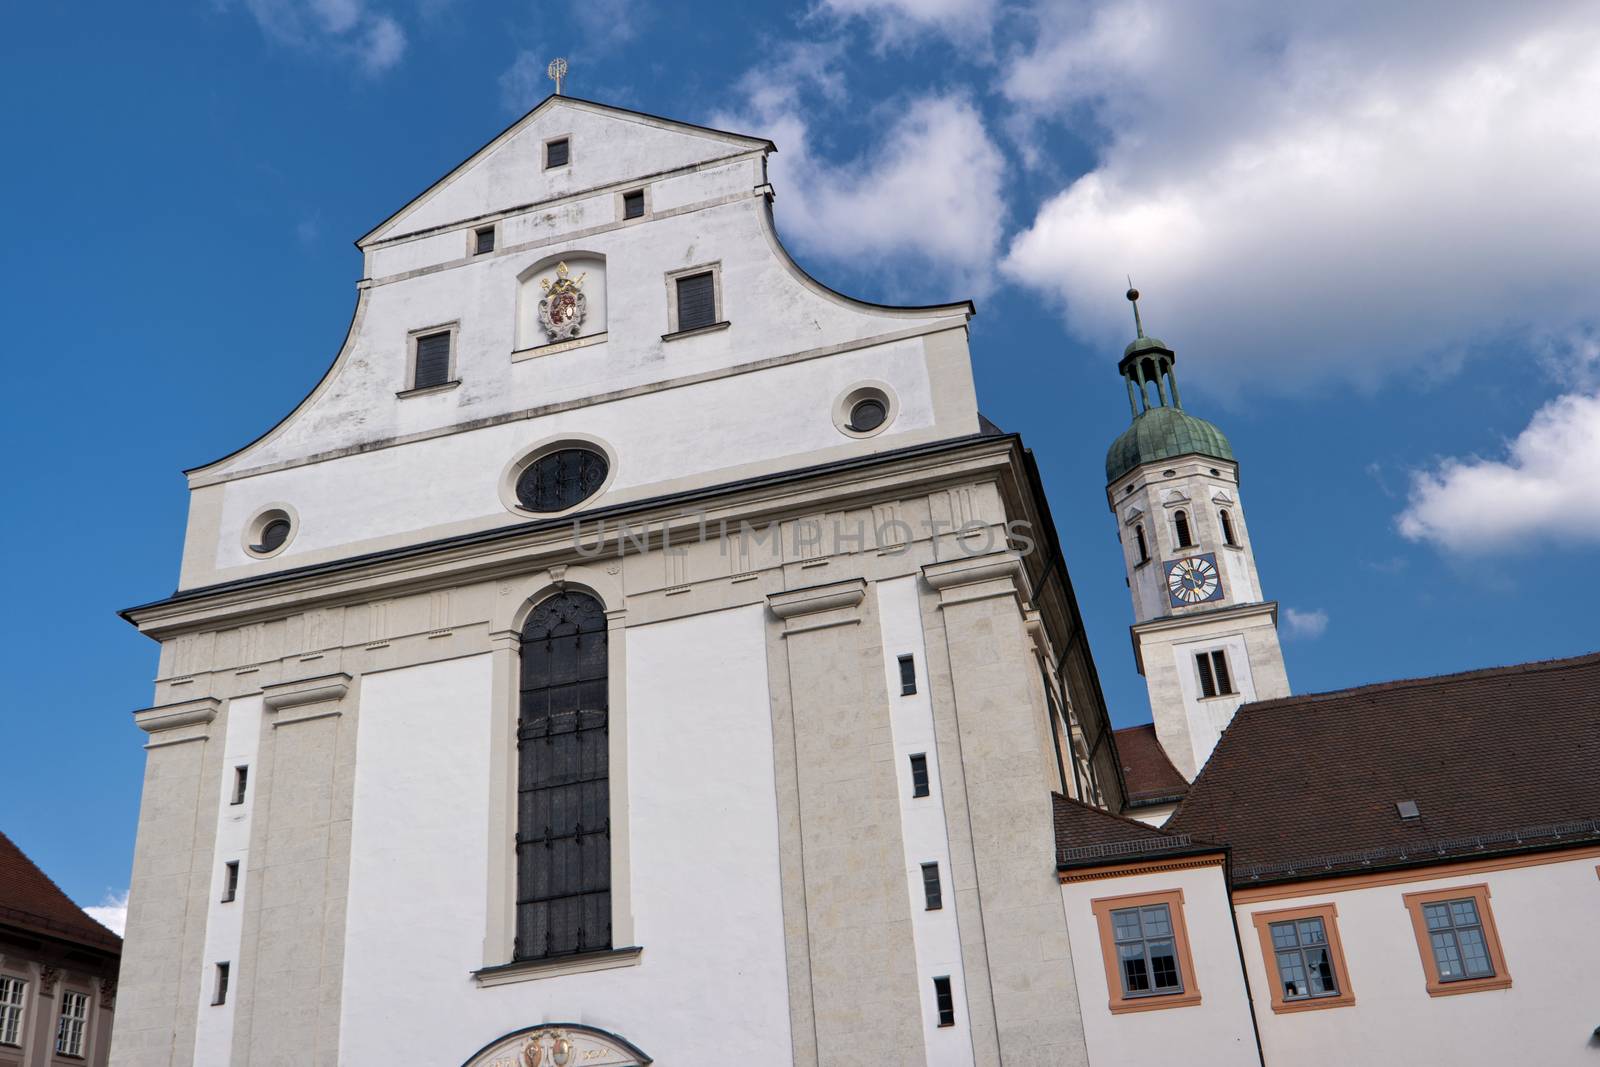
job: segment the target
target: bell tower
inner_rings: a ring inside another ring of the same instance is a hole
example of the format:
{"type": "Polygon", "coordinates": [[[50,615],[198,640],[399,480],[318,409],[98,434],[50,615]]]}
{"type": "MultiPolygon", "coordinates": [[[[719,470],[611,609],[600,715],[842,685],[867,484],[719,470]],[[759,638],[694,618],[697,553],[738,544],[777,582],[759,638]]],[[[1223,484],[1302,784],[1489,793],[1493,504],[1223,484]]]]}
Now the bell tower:
{"type": "Polygon", "coordinates": [[[1290,694],[1277,631],[1277,604],[1263,596],[1239,491],[1239,467],[1226,437],[1216,426],[1183,411],[1175,369],[1176,354],[1164,341],[1144,334],[1135,288],[1126,292],[1135,314],[1136,338],[1126,347],[1118,368],[1125,381],[1132,423],[1111,445],[1106,459],[1107,495],[1122,546],[1135,618],[1131,631],[1136,664],[1146,679],[1157,737],[1176,768],[1190,781],[1197,775],[1241,704],[1290,694]]]}

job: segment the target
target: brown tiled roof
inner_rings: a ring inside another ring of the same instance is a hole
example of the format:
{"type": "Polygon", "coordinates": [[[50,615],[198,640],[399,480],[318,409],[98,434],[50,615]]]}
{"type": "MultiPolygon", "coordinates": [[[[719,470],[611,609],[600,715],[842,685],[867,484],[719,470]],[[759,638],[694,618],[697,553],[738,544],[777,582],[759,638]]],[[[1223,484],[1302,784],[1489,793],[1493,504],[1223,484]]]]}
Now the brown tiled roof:
{"type": "Polygon", "coordinates": [[[1173,765],[1157,739],[1153,723],[1114,730],[1113,738],[1121,764],[1127,793],[1126,801],[1129,806],[1147,805],[1172,801],[1183,797],[1189,784],[1173,765]]]}
{"type": "Polygon", "coordinates": [[[60,939],[114,952],[120,952],[121,939],[87,915],[4,834],[0,832],[0,924],[9,925],[60,939]]]}
{"type": "Polygon", "coordinates": [[[1095,866],[1198,850],[1217,851],[1216,846],[1194,841],[1186,835],[1174,834],[1138,821],[1114,814],[1052,792],[1054,824],[1059,867],[1095,866]]]}
{"type": "Polygon", "coordinates": [[[1241,707],[1166,829],[1230,844],[1235,884],[1281,881],[1600,841],[1600,653],[1577,657],[1267,701],[1241,707]],[[1403,820],[1395,807],[1399,801],[1415,801],[1420,816],[1403,820]]]}

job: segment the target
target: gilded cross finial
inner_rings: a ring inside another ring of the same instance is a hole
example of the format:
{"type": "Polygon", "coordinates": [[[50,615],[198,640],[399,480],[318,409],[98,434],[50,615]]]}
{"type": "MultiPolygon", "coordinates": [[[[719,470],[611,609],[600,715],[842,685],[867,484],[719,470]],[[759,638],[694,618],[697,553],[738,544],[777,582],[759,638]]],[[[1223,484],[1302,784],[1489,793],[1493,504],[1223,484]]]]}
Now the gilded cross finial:
{"type": "Polygon", "coordinates": [[[562,95],[562,82],[568,71],[568,63],[564,58],[558,57],[550,62],[547,68],[547,76],[555,82],[555,95],[562,95]]]}
{"type": "Polygon", "coordinates": [[[1126,293],[1126,297],[1132,304],[1136,327],[1136,334],[1138,338],[1145,338],[1137,302],[1140,296],[1139,291],[1133,287],[1130,275],[1128,281],[1129,287],[1126,293]]]}

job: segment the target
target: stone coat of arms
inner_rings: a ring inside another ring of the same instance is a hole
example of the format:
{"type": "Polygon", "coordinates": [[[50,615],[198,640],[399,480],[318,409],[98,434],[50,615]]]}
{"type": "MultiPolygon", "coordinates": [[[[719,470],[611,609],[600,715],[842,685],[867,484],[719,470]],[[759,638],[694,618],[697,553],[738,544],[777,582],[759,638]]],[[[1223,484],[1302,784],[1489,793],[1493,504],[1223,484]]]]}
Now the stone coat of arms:
{"type": "Polygon", "coordinates": [[[579,335],[586,313],[586,298],[581,288],[587,273],[572,278],[566,262],[557,264],[555,280],[541,279],[540,284],[545,294],[538,304],[539,318],[550,342],[572,339],[579,335]]]}

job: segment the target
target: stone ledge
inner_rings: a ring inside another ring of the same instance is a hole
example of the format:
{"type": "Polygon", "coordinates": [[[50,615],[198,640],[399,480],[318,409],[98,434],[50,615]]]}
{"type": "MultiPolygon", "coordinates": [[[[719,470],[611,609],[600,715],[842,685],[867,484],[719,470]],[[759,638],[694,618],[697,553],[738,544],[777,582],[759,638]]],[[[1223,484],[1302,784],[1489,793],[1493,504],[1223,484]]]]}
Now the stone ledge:
{"type": "Polygon", "coordinates": [[[781,619],[785,619],[840,608],[856,607],[865,598],[866,582],[862,577],[838,582],[767,595],[768,604],[774,615],[781,619]]]}
{"type": "Polygon", "coordinates": [[[155,706],[133,712],[136,725],[147,733],[153,734],[162,731],[197,724],[207,724],[214,720],[220,706],[220,699],[213,697],[203,697],[185,701],[155,706]]]}
{"type": "Polygon", "coordinates": [[[641,946],[631,946],[551,959],[523,961],[485,967],[471,973],[478,986],[484,988],[531,980],[638,965],[641,961],[643,950],[641,946]]]}
{"type": "Polygon", "coordinates": [[[311,704],[342,699],[348,691],[351,676],[343,672],[276,684],[262,687],[265,710],[276,711],[311,704]]]}

